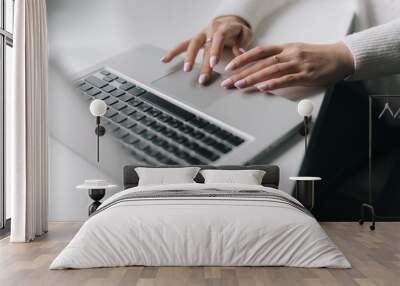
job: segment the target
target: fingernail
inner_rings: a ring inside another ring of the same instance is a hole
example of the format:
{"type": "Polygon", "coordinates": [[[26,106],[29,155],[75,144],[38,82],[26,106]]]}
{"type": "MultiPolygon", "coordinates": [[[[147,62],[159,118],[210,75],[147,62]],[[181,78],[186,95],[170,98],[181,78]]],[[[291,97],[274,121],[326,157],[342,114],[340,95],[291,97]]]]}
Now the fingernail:
{"type": "Polygon", "coordinates": [[[208,82],[209,78],[209,75],[207,74],[202,74],[200,75],[198,80],[199,84],[206,84],[204,83],[208,82]]]}
{"type": "Polygon", "coordinates": [[[243,88],[247,83],[245,79],[242,79],[240,80],[236,82],[235,82],[234,86],[235,84],[235,87],[239,88],[243,88]]]}
{"type": "Polygon", "coordinates": [[[216,56],[211,56],[210,59],[210,65],[212,68],[216,65],[218,61],[216,56]]]}
{"type": "Polygon", "coordinates": [[[245,53],[247,51],[243,48],[239,48],[239,50],[241,53],[245,53]]]}
{"type": "Polygon", "coordinates": [[[232,62],[229,62],[225,68],[226,71],[232,71],[235,67],[234,68],[235,64],[234,61],[230,61],[232,62]]]}
{"type": "Polygon", "coordinates": [[[192,68],[192,64],[190,62],[186,62],[185,61],[183,70],[186,72],[190,72],[192,68]]]}
{"type": "Polygon", "coordinates": [[[165,56],[164,56],[160,58],[160,61],[163,62],[165,61],[165,56]]]}
{"type": "Polygon", "coordinates": [[[221,86],[223,87],[227,87],[232,85],[233,83],[232,79],[228,78],[226,79],[225,80],[221,82],[221,86]]]}
{"type": "Polygon", "coordinates": [[[263,90],[267,89],[268,85],[268,82],[266,81],[259,83],[254,86],[261,91],[265,91],[263,90]]]}

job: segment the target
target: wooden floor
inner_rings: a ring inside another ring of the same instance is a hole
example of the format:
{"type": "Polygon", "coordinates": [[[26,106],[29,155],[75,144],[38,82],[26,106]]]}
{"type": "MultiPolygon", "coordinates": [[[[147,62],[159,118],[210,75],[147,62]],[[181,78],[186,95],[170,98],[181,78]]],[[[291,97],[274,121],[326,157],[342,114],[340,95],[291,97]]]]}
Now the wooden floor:
{"type": "Polygon", "coordinates": [[[7,238],[0,241],[0,286],[35,285],[80,286],[97,285],[133,285],[142,286],[165,285],[169,286],[190,285],[225,285],[230,286],[241,285],[245,286],[278,285],[298,286],[305,285],[359,285],[363,286],[378,285],[387,286],[400,285],[400,223],[378,223],[375,232],[371,232],[366,225],[360,226],[356,223],[322,223],[323,227],[344,253],[352,264],[353,268],[348,270],[332,269],[311,269],[280,267],[133,267],[78,270],[48,270],[49,264],[73,236],[81,225],[76,223],[51,223],[48,235],[32,243],[26,244],[10,244],[7,238]]]}

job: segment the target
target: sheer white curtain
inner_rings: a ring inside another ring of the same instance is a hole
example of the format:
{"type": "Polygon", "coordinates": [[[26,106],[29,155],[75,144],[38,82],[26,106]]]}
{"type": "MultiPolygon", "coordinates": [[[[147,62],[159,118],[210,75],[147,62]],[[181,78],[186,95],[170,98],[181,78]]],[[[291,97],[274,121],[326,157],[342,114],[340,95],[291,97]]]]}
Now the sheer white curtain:
{"type": "Polygon", "coordinates": [[[7,104],[6,117],[6,185],[11,191],[11,233],[10,242],[28,242],[47,231],[48,219],[48,208],[47,204],[48,190],[48,126],[47,122],[48,68],[48,54],[46,6],[45,0],[15,0],[14,49],[13,92],[6,99],[7,104]]]}

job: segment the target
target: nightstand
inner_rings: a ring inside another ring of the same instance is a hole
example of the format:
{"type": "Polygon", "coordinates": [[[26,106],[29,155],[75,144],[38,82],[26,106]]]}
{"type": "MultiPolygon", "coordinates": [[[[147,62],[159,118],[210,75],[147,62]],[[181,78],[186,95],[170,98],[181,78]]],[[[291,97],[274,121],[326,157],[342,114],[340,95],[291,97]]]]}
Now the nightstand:
{"type": "Polygon", "coordinates": [[[294,197],[304,205],[308,210],[312,210],[314,206],[314,195],[315,183],[316,181],[320,181],[322,179],[319,177],[290,177],[289,179],[296,182],[294,197]]]}
{"type": "Polygon", "coordinates": [[[108,184],[105,180],[85,180],[84,184],[83,184],[76,186],[77,189],[81,189],[88,190],[89,197],[93,200],[93,202],[88,208],[88,212],[89,216],[94,212],[97,210],[97,209],[101,204],[100,200],[104,197],[107,189],[109,189],[117,187],[117,185],[108,184]]]}

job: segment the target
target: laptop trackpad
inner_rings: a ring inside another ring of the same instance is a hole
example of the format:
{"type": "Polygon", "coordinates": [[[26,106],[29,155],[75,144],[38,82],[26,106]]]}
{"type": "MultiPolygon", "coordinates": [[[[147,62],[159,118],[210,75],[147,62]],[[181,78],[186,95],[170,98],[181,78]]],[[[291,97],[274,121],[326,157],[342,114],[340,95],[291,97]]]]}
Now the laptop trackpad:
{"type": "Polygon", "coordinates": [[[211,80],[209,84],[205,86],[198,84],[199,68],[195,68],[190,72],[183,72],[181,69],[164,77],[157,79],[151,83],[155,88],[169,96],[170,96],[184,103],[199,109],[203,109],[211,105],[226,95],[223,88],[220,87],[220,83],[222,78],[220,74],[213,72],[211,80]]]}

